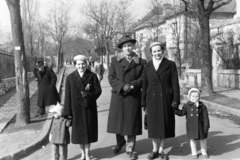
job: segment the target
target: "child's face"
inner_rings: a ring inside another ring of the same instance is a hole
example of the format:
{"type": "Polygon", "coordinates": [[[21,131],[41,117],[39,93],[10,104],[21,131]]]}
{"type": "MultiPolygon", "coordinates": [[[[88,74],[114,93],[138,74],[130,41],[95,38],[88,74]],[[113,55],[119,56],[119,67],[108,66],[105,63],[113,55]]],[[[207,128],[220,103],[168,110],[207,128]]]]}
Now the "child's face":
{"type": "Polygon", "coordinates": [[[194,103],[198,102],[199,100],[199,93],[197,92],[192,92],[190,95],[190,101],[194,103]]]}

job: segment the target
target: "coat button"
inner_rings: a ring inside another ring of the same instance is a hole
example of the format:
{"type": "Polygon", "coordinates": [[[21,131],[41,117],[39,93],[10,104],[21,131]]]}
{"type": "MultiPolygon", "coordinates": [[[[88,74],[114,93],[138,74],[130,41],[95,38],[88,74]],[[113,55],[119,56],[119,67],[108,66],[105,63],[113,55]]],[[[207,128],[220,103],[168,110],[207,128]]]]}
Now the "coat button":
{"type": "Polygon", "coordinates": [[[164,94],[160,93],[160,97],[161,96],[164,94]]]}
{"type": "Polygon", "coordinates": [[[193,114],[190,115],[193,116],[193,114]]]}
{"type": "Polygon", "coordinates": [[[156,94],[153,94],[153,98],[155,95],[156,94]]]}
{"type": "Polygon", "coordinates": [[[198,114],[197,115],[198,117],[198,114]]]}
{"type": "Polygon", "coordinates": [[[152,85],[154,85],[154,82],[152,82],[152,85]]]}

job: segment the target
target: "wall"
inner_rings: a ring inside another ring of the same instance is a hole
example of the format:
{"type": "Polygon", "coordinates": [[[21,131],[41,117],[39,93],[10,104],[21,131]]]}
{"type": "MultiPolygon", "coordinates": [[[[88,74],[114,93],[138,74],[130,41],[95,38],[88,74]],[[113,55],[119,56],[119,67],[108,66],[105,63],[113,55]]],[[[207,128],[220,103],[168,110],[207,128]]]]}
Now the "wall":
{"type": "MultiPolygon", "coordinates": [[[[3,51],[0,51],[0,81],[1,83],[1,79],[12,77],[15,77],[15,68],[14,59],[14,55],[11,55],[3,51]]],[[[33,70],[33,69],[35,66],[35,60],[31,58],[27,57],[27,64],[26,68],[28,72],[34,71],[33,70]]]]}

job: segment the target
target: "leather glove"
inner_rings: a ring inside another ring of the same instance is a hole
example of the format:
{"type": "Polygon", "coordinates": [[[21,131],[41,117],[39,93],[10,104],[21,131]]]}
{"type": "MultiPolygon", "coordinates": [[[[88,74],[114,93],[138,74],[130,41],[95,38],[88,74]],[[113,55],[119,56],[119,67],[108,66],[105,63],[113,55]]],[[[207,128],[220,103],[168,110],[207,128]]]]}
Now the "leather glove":
{"type": "Polygon", "coordinates": [[[175,111],[176,108],[177,110],[179,106],[175,101],[174,103],[173,101],[172,106],[175,111]]]}
{"type": "Polygon", "coordinates": [[[208,133],[209,128],[208,127],[204,127],[204,132],[205,134],[208,133]]]}
{"type": "Polygon", "coordinates": [[[124,92],[127,92],[130,88],[130,84],[124,84],[123,89],[124,92]]]}

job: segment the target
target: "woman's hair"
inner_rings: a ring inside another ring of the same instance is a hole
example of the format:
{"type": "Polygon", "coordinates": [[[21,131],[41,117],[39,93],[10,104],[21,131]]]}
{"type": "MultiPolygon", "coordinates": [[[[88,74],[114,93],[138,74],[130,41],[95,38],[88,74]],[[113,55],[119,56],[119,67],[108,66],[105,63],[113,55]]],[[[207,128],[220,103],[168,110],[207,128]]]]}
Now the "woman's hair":
{"type": "MultiPolygon", "coordinates": [[[[164,51],[165,49],[166,48],[162,45],[159,45],[159,44],[157,45],[154,45],[154,46],[158,46],[158,45],[161,47],[161,50],[164,51]]],[[[152,47],[150,49],[150,53],[152,53],[152,49],[153,45],[152,47]]]]}

